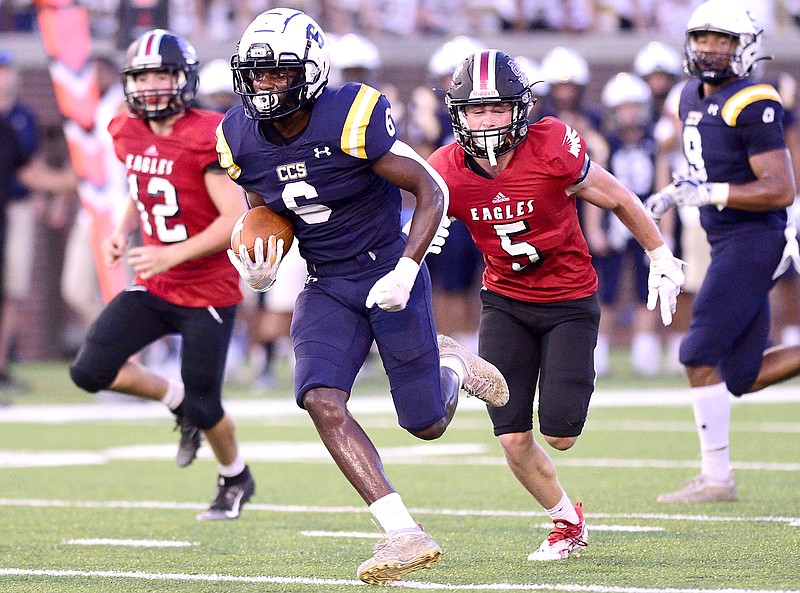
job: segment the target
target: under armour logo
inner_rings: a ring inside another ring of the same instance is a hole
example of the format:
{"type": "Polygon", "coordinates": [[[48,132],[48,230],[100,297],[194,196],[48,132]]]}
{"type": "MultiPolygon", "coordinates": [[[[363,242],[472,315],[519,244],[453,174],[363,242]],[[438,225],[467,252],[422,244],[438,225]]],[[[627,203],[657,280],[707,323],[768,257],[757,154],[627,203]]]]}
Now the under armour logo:
{"type": "Polygon", "coordinates": [[[323,147],[322,149],[318,148],[314,148],[315,157],[320,158],[323,154],[327,156],[331,156],[331,152],[328,146],[323,147]]]}
{"type": "Polygon", "coordinates": [[[716,116],[719,110],[719,105],[714,103],[713,103],[708,106],[708,110],[709,115],[714,116],[716,116]]]}

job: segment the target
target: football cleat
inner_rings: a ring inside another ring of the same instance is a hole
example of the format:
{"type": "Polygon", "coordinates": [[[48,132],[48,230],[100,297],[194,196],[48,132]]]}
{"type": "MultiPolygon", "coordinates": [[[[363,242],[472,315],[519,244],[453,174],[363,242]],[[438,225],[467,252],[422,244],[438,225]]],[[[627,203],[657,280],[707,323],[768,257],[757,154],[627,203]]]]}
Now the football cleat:
{"type": "Polygon", "coordinates": [[[201,513],[196,517],[198,521],[221,520],[230,520],[237,519],[240,515],[242,507],[250,500],[255,492],[255,483],[248,468],[245,468],[246,478],[242,483],[226,485],[225,478],[219,476],[218,490],[217,495],[207,510],[201,513]]]}
{"type": "Polygon", "coordinates": [[[554,528],[536,551],[527,556],[529,561],[543,561],[565,559],[572,555],[579,556],[577,549],[588,546],[588,531],[586,527],[582,509],[582,503],[576,503],[575,508],[579,518],[577,525],[561,519],[554,520],[554,528]]]}
{"type": "Polygon", "coordinates": [[[728,479],[723,481],[714,480],[703,474],[700,474],[685,484],[683,488],[672,492],[659,495],[656,501],[664,503],[692,503],[715,502],[729,502],[738,500],[737,490],[732,471],[728,479]]]}
{"type": "Polygon", "coordinates": [[[440,334],[437,337],[441,358],[448,357],[454,357],[460,361],[466,371],[466,375],[462,387],[469,395],[477,398],[494,407],[500,407],[506,404],[509,398],[509,392],[507,384],[503,376],[496,367],[482,358],[470,352],[450,337],[440,334]]]}
{"type": "Polygon", "coordinates": [[[389,535],[375,544],[373,557],[362,563],[357,570],[357,575],[360,580],[368,584],[381,585],[393,582],[412,572],[429,567],[440,559],[441,551],[439,546],[420,526],[419,529],[397,531],[389,535]]]}
{"type": "Polygon", "coordinates": [[[176,458],[176,462],[179,467],[186,467],[193,462],[202,443],[202,433],[198,427],[194,426],[186,416],[181,414],[177,414],[175,430],[180,430],[180,439],[176,458]]]}

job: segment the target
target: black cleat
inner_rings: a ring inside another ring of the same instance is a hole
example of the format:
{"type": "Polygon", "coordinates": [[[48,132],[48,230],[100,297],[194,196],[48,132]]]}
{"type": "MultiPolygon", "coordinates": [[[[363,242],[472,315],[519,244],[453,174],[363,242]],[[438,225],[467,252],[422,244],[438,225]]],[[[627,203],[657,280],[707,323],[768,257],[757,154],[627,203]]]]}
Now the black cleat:
{"type": "Polygon", "coordinates": [[[193,462],[202,443],[202,433],[198,427],[194,426],[186,416],[180,414],[176,414],[176,425],[175,429],[180,431],[180,438],[178,450],[176,457],[176,462],[179,467],[186,467],[193,462]]]}
{"type": "Polygon", "coordinates": [[[196,517],[198,521],[221,520],[230,520],[237,519],[240,515],[241,509],[251,498],[255,492],[255,483],[253,478],[248,469],[245,469],[246,475],[246,479],[240,483],[236,484],[226,484],[224,478],[220,475],[217,495],[207,510],[201,513],[196,517]]]}

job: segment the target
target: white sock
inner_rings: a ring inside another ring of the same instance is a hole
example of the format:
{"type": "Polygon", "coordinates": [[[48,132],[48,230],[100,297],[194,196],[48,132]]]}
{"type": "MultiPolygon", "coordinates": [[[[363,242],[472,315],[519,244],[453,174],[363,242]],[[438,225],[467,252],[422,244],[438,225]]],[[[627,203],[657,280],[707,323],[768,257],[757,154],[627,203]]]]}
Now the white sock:
{"type": "Polygon", "coordinates": [[[182,402],[184,398],[184,387],[183,383],[173,380],[169,380],[167,390],[165,394],[160,400],[171,410],[175,410],[182,402]]]}
{"type": "Polygon", "coordinates": [[[653,376],[658,374],[661,366],[661,344],[658,336],[652,332],[643,332],[634,334],[631,345],[631,350],[632,366],[635,373],[644,376],[653,376]]]}
{"type": "Polygon", "coordinates": [[[408,529],[418,529],[418,525],[414,520],[406,508],[399,493],[393,492],[377,500],[369,505],[369,509],[375,519],[386,533],[399,530],[408,529]]]}
{"type": "Polygon", "coordinates": [[[443,367],[448,368],[454,371],[458,377],[459,381],[459,387],[463,386],[466,375],[466,370],[461,362],[458,358],[450,356],[440,358],[440,366],[443,367]]]}
{"type": "Polygon", "coordinates": [[[598,338],[594,353],[594,360],[596,375],[599,376],[606,376],[610,371],[610,345],[608,337],[604,335],[599,335],[598,338]]]}
{"type": "Polygon", "coordinates": [[[695,422],[700,443],[701,453],[701,473],[715,480],[722,481],[728,480],[730,476],[729,436],[731,407],[730,395],[724,382],[709,386],[697,387],[691,389],[695,422]]]}
{"type": "Polygon", "coordinates": [[[236,459],[231,464],[227,465],[219,464],[219,475],[228,478],[234,477],[240,474],[245,469],[246,465],[240,455],[237,455],[236,459]]]}
{"type": "Polygon", "coordinates": [[[557,505],[550,509],[545,509],[545,511],[552,520],[564,520],[574,525],[578,524],[580,520],[574,507],[569,497],[566,492],[562,490],[562,497],[557,505]]]}

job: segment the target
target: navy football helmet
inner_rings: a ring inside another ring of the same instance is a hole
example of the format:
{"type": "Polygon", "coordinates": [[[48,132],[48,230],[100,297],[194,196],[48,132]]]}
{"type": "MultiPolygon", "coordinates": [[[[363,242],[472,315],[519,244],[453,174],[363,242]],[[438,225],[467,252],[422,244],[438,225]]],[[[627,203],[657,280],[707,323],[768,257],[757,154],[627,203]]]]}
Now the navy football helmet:
{"type": "Polygon", "coordinates": [[[199,83],[197,54],[191,44],[182,38],[164,29],[156,29],[144,33],[130,45],[127,51],[122,74],[125,97],[129,109],[135,117],[146,119],[160,118],[183,112],[193,104],[199,83]],[[136,89],[135,76],[148,71],[166,71],[174,78],[174,84],[171,89],[155,91],[141,91],[136,89]],[[162,100],[154,101],[154,99],[166,99],[166,103],[162,100]]]}

